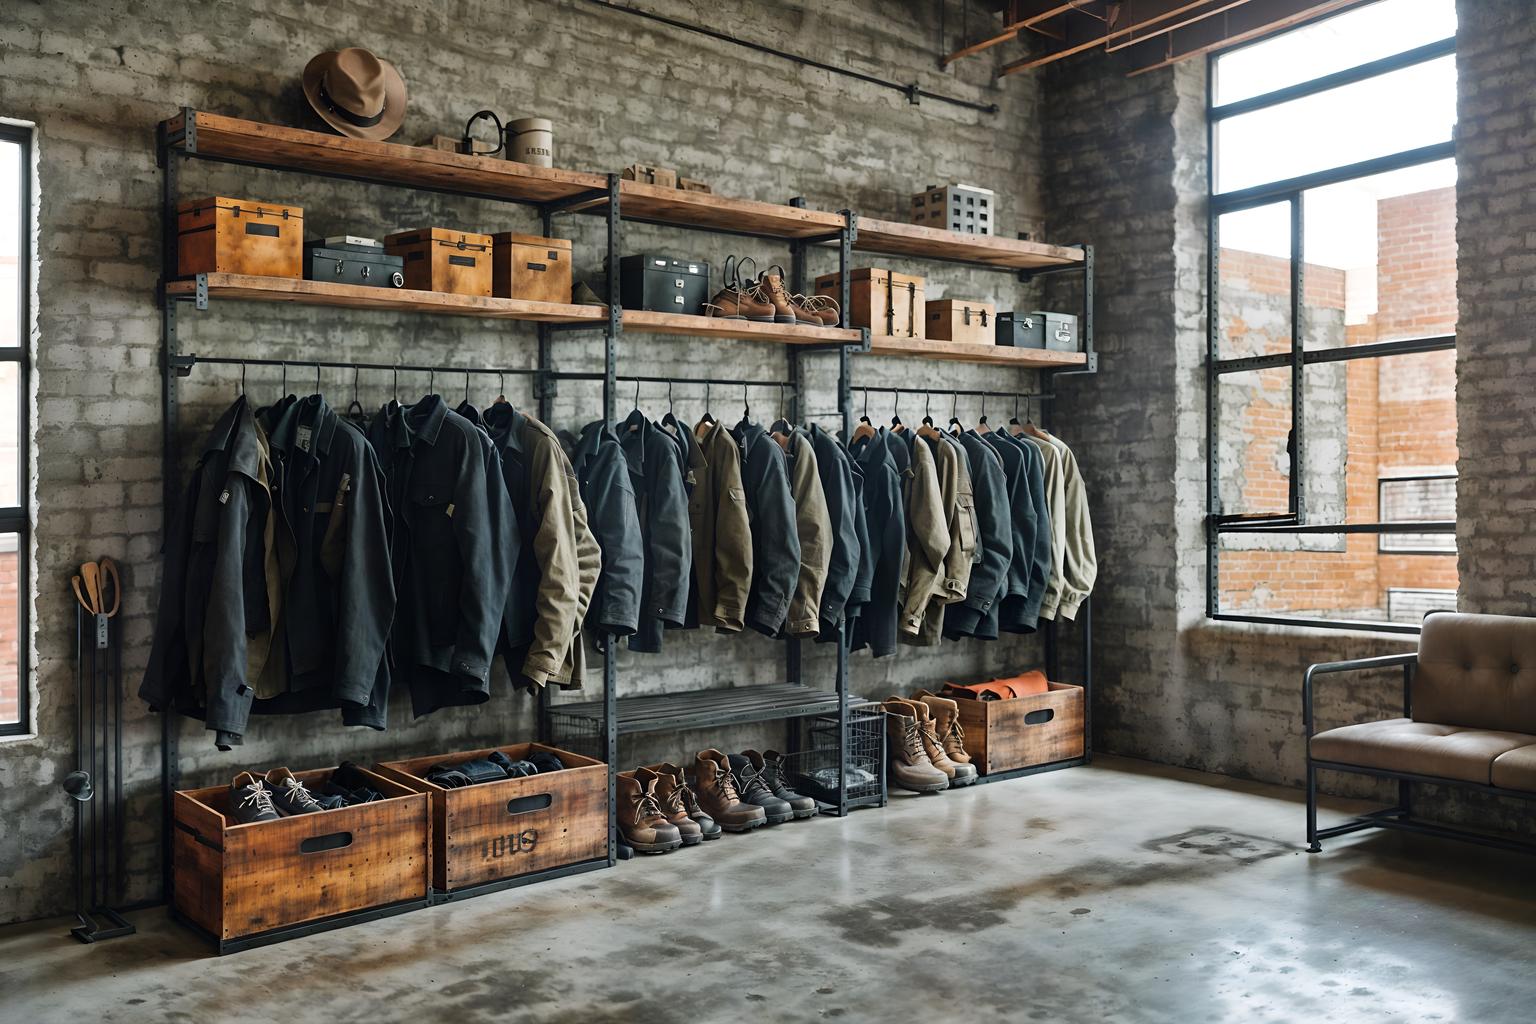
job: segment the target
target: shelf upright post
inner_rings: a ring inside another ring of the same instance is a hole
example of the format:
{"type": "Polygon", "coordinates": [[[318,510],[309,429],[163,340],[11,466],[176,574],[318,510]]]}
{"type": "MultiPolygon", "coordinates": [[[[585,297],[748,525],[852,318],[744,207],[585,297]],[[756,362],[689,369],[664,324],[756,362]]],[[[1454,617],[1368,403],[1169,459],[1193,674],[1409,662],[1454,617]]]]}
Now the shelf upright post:
{"type": "MultiPolygon", "coordinates": [[[[611,172],[607,177],[608,198],[606,206],[606,299],[608,315],[604,331],[604,362],[602,395],[603,419],[610,427],[615,420],[616,364],[617,339],[622,331],[622,313],[620,289],[620,257],[622,236],[620,175],[611,172]]],[[[613,866],[618,856],[618,837],[616,807],[616,769],[618,757],[617,686],[614,637],[606,633],[603,638],[603,702],[604,758],[607,763],[608,811],[608,864],[613,866]]]]}

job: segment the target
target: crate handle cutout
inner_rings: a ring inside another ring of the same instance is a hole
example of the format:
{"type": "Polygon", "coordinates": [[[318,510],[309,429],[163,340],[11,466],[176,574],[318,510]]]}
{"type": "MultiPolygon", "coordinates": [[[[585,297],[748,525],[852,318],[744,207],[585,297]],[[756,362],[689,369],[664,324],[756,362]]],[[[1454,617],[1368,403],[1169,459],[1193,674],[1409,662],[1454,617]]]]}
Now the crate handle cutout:
{"type": "Polygon", "coordinates": [[[245,234],[275,237],[279,237],[280,231],[277,225],[248,223],[244,225],[245,234]]]}
{"type": "Polygon", "coordinates": [[[552,803],[552,795],[547,793],[516,798],[509,801],[507,807],[508,815],[515,815],[548,808],[552,803]]]}
{"type": "Polygon", "coordinates": [[[1024,718],[1025,725],[1036,725],[1048,723],[1055,717],[1055,710],[1050,708],[1046,708],[1027,713],[1024,718]]]}
{"type": "Polygon", "coordinates": [[[353,834],[345,831],[307,838],[300,843],[300,852],[305,854],[326,852],[345,848],[351,845],[353,841],[353,834]]]}

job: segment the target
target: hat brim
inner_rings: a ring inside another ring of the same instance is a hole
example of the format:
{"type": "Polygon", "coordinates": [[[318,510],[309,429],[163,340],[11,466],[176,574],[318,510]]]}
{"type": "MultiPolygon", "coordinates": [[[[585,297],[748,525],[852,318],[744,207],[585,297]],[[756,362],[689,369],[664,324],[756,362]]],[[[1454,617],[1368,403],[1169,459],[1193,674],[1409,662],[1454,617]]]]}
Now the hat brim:
{"type": "Polygon", "coordinates": [[[320,96],[322,82],[329,69],[334,65],[338,51],[328,51],[313,58],[305,67],[302,77],[302,89],[313,110],[329,125],[343,135],[364,140],[383,141],[396,133],[403,122],[406,106],[406,86],[398,71],[391,63],[380,59],[384,75],[385,100],[381,120],[376,124],[365,127],[352,124],[332,111],[320,96]]]}

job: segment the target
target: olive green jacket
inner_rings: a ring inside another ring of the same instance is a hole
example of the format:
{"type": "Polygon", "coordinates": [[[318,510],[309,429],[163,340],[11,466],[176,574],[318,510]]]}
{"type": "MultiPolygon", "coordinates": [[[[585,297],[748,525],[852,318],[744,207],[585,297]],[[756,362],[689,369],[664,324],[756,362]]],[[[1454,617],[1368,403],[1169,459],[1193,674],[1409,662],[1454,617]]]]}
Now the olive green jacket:
{"type": "Polygon", "coordinates": [[[692,536],[694,585],[696,590],[699,624],[716,628],[719,632],[736,633],[744,629],[744,616],[754,571],[752,537],[742,476],[740,450],[725,424],[715,421],[696,432],[697,446],[689,446],[693,486],[689,499],[689,513],[692,536]]]}
{"type": "Polygon", "coordinates": [[[795,508],[796,524],[801,550],[800,570],[784,629],[786,636],[803,638],[816,636],[820,631],[820,606],[828,575],[832,553],[832,523],[819,472],[819,465],[808,434],[797,428],[787,439],[791,494],[795,508]]]}

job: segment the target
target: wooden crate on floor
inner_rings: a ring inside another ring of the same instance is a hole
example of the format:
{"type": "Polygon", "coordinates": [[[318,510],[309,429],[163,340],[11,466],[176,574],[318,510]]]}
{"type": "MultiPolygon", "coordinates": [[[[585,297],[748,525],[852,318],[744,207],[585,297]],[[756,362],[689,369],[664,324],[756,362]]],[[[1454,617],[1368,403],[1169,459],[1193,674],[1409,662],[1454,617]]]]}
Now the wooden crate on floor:
{"type": "MultiPolygon", "coordinates": [[[[386,800],[245,825],[233,819],[228,785],[174,793],[173,901],[176,912],[223,943],[342,914],[427,898],[430,868],[430,822],[428,798],[377,773],[364,772],[386,800]]],[[[331,769],[293,773],[304,784],[317,789],[331,769]]]]}
{"type": "Polygon", "coordinates": [[[608,856],[608,787],[606,766],[598,760],[540,744],[526,743],[503,747],[381,763],[377,769],[391,779],[431,797],[433,824],[433,887],[442,893],[608,856]],[[450,789],[435,785],[423,777],[433,766],[483,758],[498,749],[514,762],[540,750],[556,754],[566,766],[564,770],[450,789]]]}
{"type": "Polygon", "coordinates": [[[1047,692],[998,701],[957,700],[966,749],[982,776],[1082,757],[1085,748],[1083,690],[1081,686],[1051,682],[1047,692]]]}

